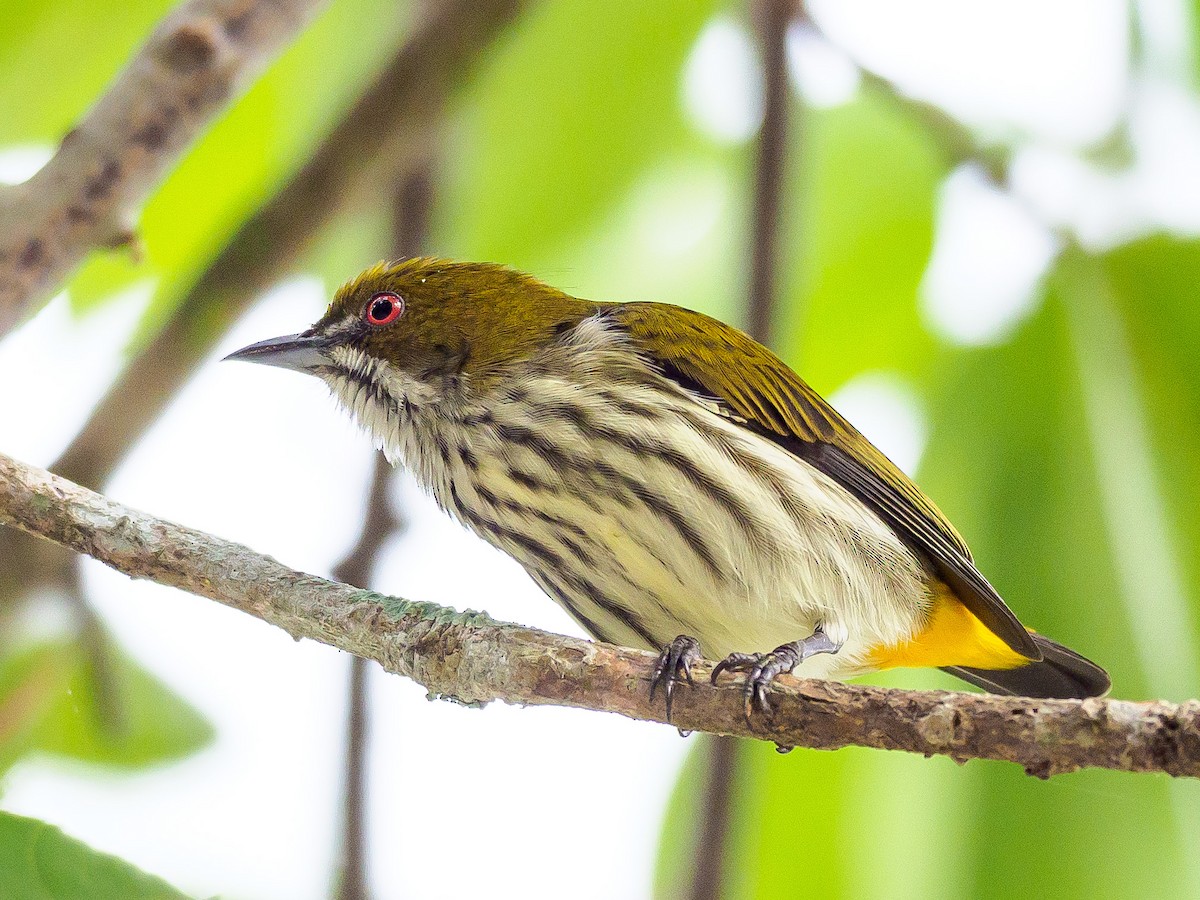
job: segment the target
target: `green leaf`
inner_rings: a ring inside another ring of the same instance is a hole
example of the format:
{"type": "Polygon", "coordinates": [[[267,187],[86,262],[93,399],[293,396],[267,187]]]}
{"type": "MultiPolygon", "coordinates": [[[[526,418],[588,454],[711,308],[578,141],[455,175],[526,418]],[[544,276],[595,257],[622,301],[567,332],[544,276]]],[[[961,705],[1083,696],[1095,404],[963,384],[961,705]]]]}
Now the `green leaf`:
{"type": "Polygon", "coordinates": [[[439,250],[462,258],[491,259],[534,271],[552,246],[582,234],[624,194],[649,164],[667,150],[678,150],[688,137],[679,100],[681,72],[686,55],[716,4],[708,0],[668,0],[651,4],[630,0],[572,0],[539,5],[495,48],[468,91],[449,151],[433,243],[439,250]]]}
{"type": "Polygon", "coordinates": [[[140,279],[152,279],[154,274],[137,252],[127,248],[107,252],[91,254],[71,278],[68,296],[72,312],[81,317],[104,303],[140,279]]]}
{"type": "Polygon", "coordinates": [[[143,872],[124,860],[95,850],[83,843],[64,834],[59,828],[38,820],[0,812],[0,896],[8,900],[164,900],[176,900],[187,897],[161,879],[143,872]]]}
{"type": "Polygon", "coordinates": [[[95,680],[84,651],[75,642],[58,642],[31,647],[9,657],[0,664],[0,772],[6,769],[24,755],[38,751],[123,769],[136,769],[185,757],[203,748],[213,737],[212,727],[197,710],[114,647],[111,660],[115,709],[102,714],[98,704],[95,680]]]}
{"type": "Polygon", "coordinates": [[[932,247],[937,190],[947,172],[942,154],[912,118],[892,99],[874,90],[864,90],[850,103],[833,108],[804,111],[802,126],[794,130],[793,176],[783,195],[791,199],[789,218],[782,227],[784,271],[776,333],[781,351],[819,391],[829,392],[863,370],[882,369],[923,377],[934,354],[934,342],[919,320],[918,292],[932,247]]]}
{"type": "Polygon", "coordinates": [[[96,99],[171,7],[173,0],[6,0],[0,36],[0,119],[0,144],[57,142],[96,99]]]}
{"type": "Polygon", "coordinates": [[[65,692],[75,663],[74,649],[66,645],[43,645],[10,655],[0,662],[0,771],[4,771],[17,759],[32,747],[36,731],[59,695],[65,692]]]}
{"type": "Polygon", "coordinates": [[[1188,11],[1189,13],[1188,20],[1190,24],[1190,41],[1191,59],[1193,71],[1193,77],[1196,83],[1200,83],[1200,0],[1191,0],[1188,11]]]}
{"type": "Polygon", "coordinates": [[[739,269],[746,215],[738,194],[742,182],[739,161],[718,148],[706,148],[657,160],[639,176],[626,198],[582,238],[549,250],[532,270],[548,275],[565,273],[552,281],[579,296],[610,300],[643,299],[677,303],[722,318],[736,320],[741,302],[739,269]]]}

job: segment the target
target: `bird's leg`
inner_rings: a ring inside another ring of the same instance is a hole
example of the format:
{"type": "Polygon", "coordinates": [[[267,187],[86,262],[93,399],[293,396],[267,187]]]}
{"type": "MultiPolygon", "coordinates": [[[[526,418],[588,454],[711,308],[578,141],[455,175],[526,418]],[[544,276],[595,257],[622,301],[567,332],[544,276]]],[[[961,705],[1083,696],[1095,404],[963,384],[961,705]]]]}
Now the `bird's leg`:
{"type": "Polygon", "coordinates": [[[650,699],[653,700],[659,685],[662,684],[665,697],[667,721],[670,722],[674,689],[676,684],[684,680],[690,685],[695,685],[691,671],[691,665],[702,658],[700,646],[695,638],[685,635],[678,635],[660,654],[651,681],[650,699]]]}
{"type": "Polygon", "coordinates": [[[802,662],[812,656],[824,653],[834,654],[838,652],[842,645],[833,641],[824,631],[819,624],[808,638],[782,645],[769,653],[733,653],[719,663],[712,672],[711,680],[714,685],[723,671],[744,671],[748,672],[744,685],[745,714],[748,721],[755,707],[769,715],[771,710],[767,697],[767,691],[774,679],[780,674],[790,673],[802,662]]]}

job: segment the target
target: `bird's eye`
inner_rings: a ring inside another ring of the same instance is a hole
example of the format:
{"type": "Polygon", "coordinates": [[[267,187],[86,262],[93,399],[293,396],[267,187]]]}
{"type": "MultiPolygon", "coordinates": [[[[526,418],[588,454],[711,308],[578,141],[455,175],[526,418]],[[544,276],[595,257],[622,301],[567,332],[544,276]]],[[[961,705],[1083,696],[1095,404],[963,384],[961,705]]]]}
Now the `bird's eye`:
{"type": "Polygon", "coordinates": [[[382,326],[390,324],[400,317],[404,311],[404,300],[397,294],[390,292],[378,292],[371,297],[366,306],[365,317],[367,323],[373,326],[382,326]]]}

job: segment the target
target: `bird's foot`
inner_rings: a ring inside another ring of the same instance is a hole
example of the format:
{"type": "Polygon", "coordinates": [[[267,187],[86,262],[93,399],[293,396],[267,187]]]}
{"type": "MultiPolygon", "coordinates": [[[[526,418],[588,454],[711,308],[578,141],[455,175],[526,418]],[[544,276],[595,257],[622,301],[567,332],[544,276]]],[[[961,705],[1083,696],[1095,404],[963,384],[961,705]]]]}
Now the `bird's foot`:
{"type": "Polygon", "coordinates": [[[702,658],[699,642],[695,638],[685,635],[679,635],[661,652],[651,679],[650,697],[653,701],[658,688],[662,685],[665,698],[667,720],[670,722],[675,685],[685,680],[690,686],[695,684],[691,671],[691,665],[702,658]]]}
{"type": "Polygon", "coordinates": [[[716,684],[721,672],[747,671],[743,689],[746,720],[750,720],[755,709],[769,716],[772,710],[767,697],[767,690],[778,675],[790,673],[802,662],[812,656],[823,653],[836,654],[842,645],[834,642],[819,625],[812,635],[802,640],[785,644],[768,653],[733,653],[716,665],[711,676],[711,683],[716,684]]]}

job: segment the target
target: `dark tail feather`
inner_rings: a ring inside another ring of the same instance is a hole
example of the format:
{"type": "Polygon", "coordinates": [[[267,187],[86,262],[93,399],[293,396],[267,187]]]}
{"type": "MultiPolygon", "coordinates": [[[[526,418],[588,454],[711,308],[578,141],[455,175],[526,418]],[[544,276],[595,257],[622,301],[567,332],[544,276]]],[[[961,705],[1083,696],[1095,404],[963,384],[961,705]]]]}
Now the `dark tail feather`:
{"type": "Polygon", "coordinates": [[[945,671],[991,693],[1038,698],[1072,699],[1106,695],[1111,686],[1110,678],[1103,669],[1075,652],[1041,635],[1032,634],[1034,641],[1043,654],[1043,661],[1005,670],[988,670],[960,667],[944,667],[945,671]]]}

